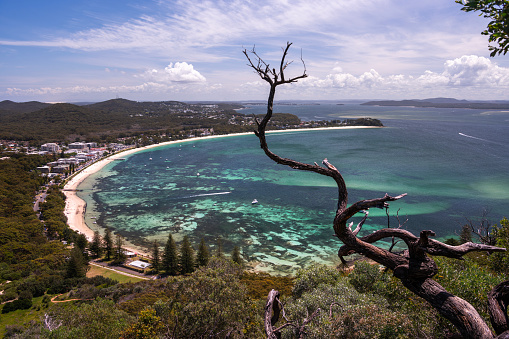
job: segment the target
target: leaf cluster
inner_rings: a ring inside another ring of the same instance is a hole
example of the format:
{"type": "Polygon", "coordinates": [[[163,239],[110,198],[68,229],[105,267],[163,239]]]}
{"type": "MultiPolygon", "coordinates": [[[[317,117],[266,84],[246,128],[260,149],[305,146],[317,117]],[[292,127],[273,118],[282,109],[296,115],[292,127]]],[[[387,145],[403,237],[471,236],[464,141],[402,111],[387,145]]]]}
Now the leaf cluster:
{"type": "Polygon", "coordinates": [[[491,52],[490,56],[493,57],[497,55],[503,54],[505,55],[509,49],[509,1],[505,0],[456,0],[456,3],[462,4],[463,6],[462,10],[466,12],[480,11],[480,16],[491,19],[486,29],[481,34],[489,36],[489,43],[494,43],[497,45],[490,45],[489,49],[491,52]]]}

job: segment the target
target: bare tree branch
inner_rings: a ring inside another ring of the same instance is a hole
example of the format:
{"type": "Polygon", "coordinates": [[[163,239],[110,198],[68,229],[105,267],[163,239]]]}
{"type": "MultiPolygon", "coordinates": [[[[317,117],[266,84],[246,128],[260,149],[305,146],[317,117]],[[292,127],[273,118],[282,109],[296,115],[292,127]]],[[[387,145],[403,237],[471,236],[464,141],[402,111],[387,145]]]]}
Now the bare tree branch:
{"type": "MultiPolygon", "coordinates": [[[[248,53],[247,49],[243,51],[248,61],[248,65],[264,80],[269,83],[270,87],[267,104],[267,111],[264,117],[258,124],[258,128],[255,133],[265,154],[276,163],[300,170],[309,171],[330,177],[336,182],[338,189],[338,198],[337,209],[333,224],[335,235],[345,244],[338,250],[338,255],[344,264],[344,256],[354,253],[363,255],[392,270],[394,274],[412,292],[428,301],[442,315],[451,321],[465,338],[494,338],[491,330],[477,312],[468,302],[449,293],[439,284],[431,278],[438,272],[437,266],[429,254],[461,259],[464,254],[474,251],[506,251],[491,244],[477,244],[469,242],[458,246],[450,246],[429,238],[435,235],[433,231],[425,230],[417,237],[405,230],[400,229],[401,223],[397,229],[390,228],[382,229],[361,238],[357,237],[367,217],[369,208],[388,208],[390,202],[406,197],[406,193],[395,196],[387,194],[381,198],[357,201],[348,207],[348,194],[345,182],[339,170],[325,158],[322,162],[323,166],[319,166],[315,161],[313,165],[278,156],[269,150],[265,134],[266,126],[272,116],[276,86],[295,82],[307,76],[304,62],[304,70],[301,75],[294,77],[286,77],[285,73],[291,62],[286,61],[291,43],[288,42],[284,49],[278,71],[260,58],[254,49],[248,53]],[[387,237],[398,238],[404,241],[408,248],[401,256],[371,244],[376,241],[387,237]],[[349,219],[362,211],[365,215],[355,230],[352,230],[353,223],[348,224],[349,219]],[[255,62],[250,58],[250,54],[254,56],[255,62]]],[[[281,311],[277,291],[272,290],[269,295],[265,310],[265,326],[268,339],[276,338],[281,333],[273,328],[281,311]]],[[[304,335],[304,326],[317,315],[318,310],[307,318],[299,329],[300,335],[304,335]]],[[[287,322],[283,327],[292,325],[287,322]]]]}

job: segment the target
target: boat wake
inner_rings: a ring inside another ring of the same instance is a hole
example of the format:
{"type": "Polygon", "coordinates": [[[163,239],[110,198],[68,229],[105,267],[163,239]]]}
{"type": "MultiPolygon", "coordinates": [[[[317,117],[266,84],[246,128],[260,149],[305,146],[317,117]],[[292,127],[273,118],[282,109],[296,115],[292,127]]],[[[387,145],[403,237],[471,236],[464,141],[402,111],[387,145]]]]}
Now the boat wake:
{"type": "Polygon", "coordinates": [[[228,191],[224,192],[208,193],[192,195],[187,197],[188,198],[200,197],[205,196],[222,195],[233,193],[231,191],[228,191]]]}
{"type": "Polygon", "coordinates": [[[485,139],[472,136],[462,133],[459,133],[459,135],[470,138],[483,141],[490,142],[490,141],[485,139]]]}

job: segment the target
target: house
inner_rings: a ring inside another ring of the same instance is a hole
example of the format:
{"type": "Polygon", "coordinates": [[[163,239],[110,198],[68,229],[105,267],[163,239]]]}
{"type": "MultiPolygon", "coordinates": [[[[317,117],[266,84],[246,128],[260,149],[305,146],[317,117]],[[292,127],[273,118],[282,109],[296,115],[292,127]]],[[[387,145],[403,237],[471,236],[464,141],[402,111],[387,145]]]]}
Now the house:
{"type": "Polygon", "coordinates": [[[63,165],[58,165],[51,168],[51,172],[54,173],[66,173],[64,172],[69,171],[70,165],[68,164],[61,164],[63,165]]]}
{"type": "Polygon", "coordinates": [[[88,150],[87,144],[82,142],[75,142],[70,144],[69,143],[68,148],[70,150],[88,150]]]}
{"type": "Polygon", "coordinates": [[[60,151],[60,146],[55,143],[47,143],[42,145],[41,146],[41,151],[45,151],[49,152],[56,153],[60,151]]]}
{"type": "Polygon", "coordinates": [[[41,172],[41,173],[45,173],[47,174],[51,172],[51,168],[48,166],[40,166],[42,167],[37,167],[37,170],[41,172]]]}

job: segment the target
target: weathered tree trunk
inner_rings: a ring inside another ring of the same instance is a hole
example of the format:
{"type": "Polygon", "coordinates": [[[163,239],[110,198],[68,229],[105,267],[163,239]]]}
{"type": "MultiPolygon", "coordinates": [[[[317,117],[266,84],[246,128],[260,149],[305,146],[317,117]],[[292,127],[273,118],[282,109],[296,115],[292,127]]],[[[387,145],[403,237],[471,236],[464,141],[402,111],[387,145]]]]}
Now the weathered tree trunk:
{"type": "Polygon", "coordinates": [[[265,317],[264,322],[265,326],[265,330],[268,339],[277,339],[281,338],[281,334],[279,330],[274,329],[274,325],[276,324],[279,319],[280,312],[279,299],[279,292],[273,289],[269,293],[266,304],[265,309],[265,317]]]}
{"type": "Polygon", "coordinates": [[[420,280],[414,279],[401,279],[404,286],[417,295],[429,302],[439,313],[450,321],[460,332],[463,338],[492,338],[493,334],[488,326],[472,305],[460,298],[448,292],[437,282],[430,278],[420,280]]]}
{"type": "MultiPolygon", "coordinates": [[[[509,281],[505,281],[494,287],[492,291],[488,295],[488,310],[490,315],[490,319],[493,327],[498,335],[501,335],[509,329],[509,322],[507,314],[507,306],[509,303],[509,281]]],[[[507,335],[509,338],[509,332],[507,335]]]]}
{"type": "MultiPolygon", "coordinates": [[[[309,171],[334,178],[338,188],[338,201],[336,215],[333,222],[334,235],[345,244],[338,251],[339,258],[354,253],[359,253],[391,269],[407,288],[430,303],[438,312],[451,321],[464,338],[494,338],[493,334],[488,326],[475,309],[466,301],[447,292],[442,286],[431,278],[439,271],[430,254],[460,259],[467,253],[474,251],[485,251],[490,252],[505,251],[505,249],[482,244],[467,243],[459,246],[450,246],[429,238],[435,235],[433,231],[422,231],[419,238],[407,231],[399,229],[383,229],[361,238],[356,237],[366,218],[368,208],[388,208],[389,202],[404,198],[406,193],[394,197],[387,194],[381,198],[358,201],[348,207],[348,194],[345,182],[339,170],[326,159],[322,161],[323,166],[307,164],[290,159],[280,157],[269,150],[265,136],[266,126],[272,116],[275,91],[278,85],[295,82],[299,79],[307,77],[305,67],[303,74],[296,77],[286,79],[284,73],[289,63],[286,59],[291,42],[286,44],[279,69],[272,68],[253,51],[250,52],[255,56],[256,64],[250,58],[248,52],[244,50],[250,66],[261,78],[270,84],[267,112],[261,122],[257,120],[258,128],[255,132],[260,142],[260,146],[268,157],[277,163],[288,166],[295,169],[309,171]],[[371,244],[376,241],[388,237],[403,239],[409,249],[402,254],[396,254],[371,244]],[[353,232],[352,223],[348,226],[347,221],[360,212],[364,212],[365,216],[353,232]]],[[[500,337],[505,336],[508,329],[506,306],[509,300],[509,282],[497,286],[490,296],[490,310],[496,324],[495,328],[500,337]]],[[[271,291],[267,302],[265,328],[269,338],[276,338],[280,330],[274,330],[273,326],[279,315],[279,305],[276,305],[277,295],[271,291]]]]}

